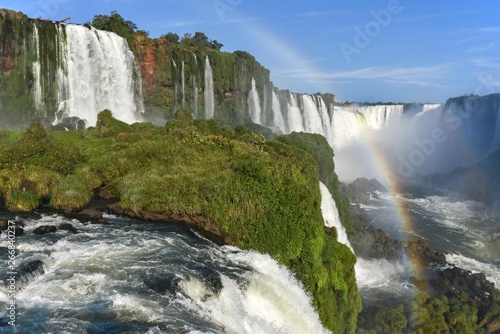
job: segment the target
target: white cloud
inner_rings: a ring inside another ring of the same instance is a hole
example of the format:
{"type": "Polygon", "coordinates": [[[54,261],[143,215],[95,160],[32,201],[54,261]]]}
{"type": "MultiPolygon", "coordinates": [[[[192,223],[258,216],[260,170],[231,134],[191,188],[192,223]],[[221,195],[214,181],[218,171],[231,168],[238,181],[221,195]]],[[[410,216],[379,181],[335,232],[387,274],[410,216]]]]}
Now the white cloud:
{"type": "Polygon", "coordinates": [[[496,44],[498,43],[494,42],[489,43],[489,44],[472,48],[471,48],[467,51],[470,53],[479,53],[487,51],[496,48],[494,47],[498,45],[496,44]]]}

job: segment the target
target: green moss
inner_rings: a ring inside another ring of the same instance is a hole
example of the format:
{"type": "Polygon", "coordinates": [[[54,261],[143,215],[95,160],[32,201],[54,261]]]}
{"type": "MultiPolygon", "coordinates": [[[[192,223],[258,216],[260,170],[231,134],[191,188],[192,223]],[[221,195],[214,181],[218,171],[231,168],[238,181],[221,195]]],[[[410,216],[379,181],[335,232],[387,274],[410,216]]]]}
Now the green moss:
{"type": "Polygon", "coordinates": [[[38,207],[40,198],[35,194],[29,191],[25,191],[16,189],[7,194],[6,199],[6,204],[7,208],[11,211],[18,212],[30,212],[38,207]]]}
{"type": "Polygon", "coordinates": [[[76,175],[69,175],[59,180],[59,182],[51,189],[50,198],[50,206],[58,210],[73,211],[84,208],[87,205],[91,198],[91,194],[86,184],[84,179],[76,175]]]}

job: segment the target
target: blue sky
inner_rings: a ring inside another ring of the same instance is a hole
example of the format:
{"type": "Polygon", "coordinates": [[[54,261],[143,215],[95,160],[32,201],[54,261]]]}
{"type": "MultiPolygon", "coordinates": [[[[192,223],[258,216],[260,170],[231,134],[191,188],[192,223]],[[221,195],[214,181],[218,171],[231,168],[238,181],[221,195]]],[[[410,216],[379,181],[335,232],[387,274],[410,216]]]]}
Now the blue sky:
{"type": "Polygon", "coordinates": [[[98,14],[107,14],[116,9],[125,19],[133,21],[140,29],[148,31],[153,38],[169,32],[180,34],[202,31],[209,37],[224,44],[223,51],[245,50],[254,55],[261,64],[271,70],[271,78],[276,87],[302,93],[328,92],[335,93],[337,101],[445,102],[447,98],[472,93],[483,95],[500,91],[500,2],[481,0],[389,0],[385,1],[337,0],[295,1],[220,0],[0,0],[0,7],[22,11],[30,16],[59,20],[71,15],[73,23],[85,23],[98,14]]]}

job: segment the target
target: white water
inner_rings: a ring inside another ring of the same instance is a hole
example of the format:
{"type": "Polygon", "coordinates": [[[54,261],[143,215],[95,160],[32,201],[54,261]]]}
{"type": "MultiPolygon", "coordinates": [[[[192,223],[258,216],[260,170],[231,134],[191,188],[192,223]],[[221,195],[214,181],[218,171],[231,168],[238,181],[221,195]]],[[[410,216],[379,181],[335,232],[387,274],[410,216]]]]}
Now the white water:
{"type": "Polygon", "coordinates": [[[446,260],[447,262],[456,266],[470,271],[474,273],[483,273],[489,281],[494,283],[496,288],[499,289],[500,287],[500,266],[482,262],[459,254],[452,254],[446,254],[446,260]]]}
{"type": "Polygon", "coordinates": [[[182,61],[181,72],[181,80],[182,98],[182,105],[184,108],[185,102],[186,104],[185,93],[185,65],[184,61],[182,61]]]}
{"type": "Polygon", "coordinates": [[[231,247],[225,247],[227,257],[236,263],[249,266],[254,270],[246,275],[247,285],[245,289],[241,288],[237,281],[226,276],[221,276],[224,287],[219,295],[214,295],[205,289],[200,281],[195,280],[183,281],[182,289],[190,299],[185,301],[187,306],[202,316],[224,325],[225,332],[230,333],[327,333],[320,323],[319,319],[311,305],[311,301],[297,281],[286,268],[279,264],[269,256],[253,252],[243,252],[231,247]]]}
{"type": "Polygon", "coordinates": [[[350,243],[345,229],[341,222],[338,211],[335,201],[332,196],[327,187],[320,181],[321,199],[322,197],[321,205],[321,209],[325,225],[326,226],[335,228],[337,232],[337,241],[345,245],[354,252],[352,247],[350,243]]]}
{"type": "Polygon", "coordinates": [[[261,124],[262,120],[261,119],[261,109],[259,96],[257,91],[255,79],[252,77],[251,85],[251,89],[248,96],[248,102],[249,112],[252,122],[257,124],[261,124]]]}
{"type": "Polygon", "coordinates": [[[210,119],[214,118],[214,112],[215,108],[214,103],[214,88],[212,68],[211,69],[210,61],[207,55],[205,61],[204,84],[204,107],[205,119],[210,119]]]}
{"type": "Polygon", "coordinates": [[[75,116],[85,120],[91,125],[95,125],[98,113],[105,109],[111,110],[114,117],[125,122],[130,123],[138,121],[143,110],[140,76],[133,54],[125,40],[116,34],[76,25],[66,25],[65,28],[67,44],[65,45],[63,63],[66,69],[64,77],[60,78],[59,89],[66,95],[60,105],[64,110],[64,116],[75,116]]]}
{"type": "MultiPolygon", "coordinates": [[[[269,256],[240,250],[233,247],[219,247],[179,226],[159,223],[135,223],[130,220],[106,216],[110,224],[105,226],[87,225],[55,215],[26,220],[25,235],[16,239],[17,264],[38,260],[43,261],[45,273],[36,277],[15,295],[19,314],[18,322],[24,333],[77,333],[84,329],[90,332],[182,333],[327,333],[321,324],[308,296],[290,272],[269,256]],[[40,225],[57,225],[69,222],[80,231],[77,235],[62,231],[46,236],[35,236],[31,232],[40,225]]],[[[7,286],[1,285],[0,290],[0,307],[4,310],[9,300],[7,286]]],[[[1,276],[6,277],[7,265],[0,269],[1,276]]],[[[7,239],[1,238],[0,247],[7,247],[7,239]]],[[[8,252],[1,252],[0,256],[3,261],[8,252]]]]}
{"type": "Polygon", "coordinates": [[[35,49],[35,55],[36,61],[33,62],[32,67],[33,74],[34,78],[33,87],[33,93],[35,105],[37,109],[43,109],[42,92],[42,79],[40,59],[40,52],[39,35],[37,26],[33,24],[33,42],[35,49]]]}
{"type": "Polygon", "coordinates": [[[273,117],[274,127],[278,130],[274,132],[288,133],[287,132],[287,128],[285,124],[285,122],[281,109],[281,105],[279,100],[275,92],[273,90],[272,92],[272,103],[273,117]]]}
{"type": "Polygon", "coordinates": [[[305,132],[304,127],[301,111],[298,105],[294,94],[290,94],[290,101],[287,102],[287,110],[288,128],[290,133],[293,132],[305,132]]]}
{"type": "Polygon", "coordinates": [[[302,95],[302,99],[304,112],[303,114],[304,124],[304,128],[305,132],[310,133],[314,133],[322,135],[327,138],[325,131],[325,127],[329,127],[329,124],[323,124],[322,117],[320,116],[320,112],[312,96],[308,95],[302,95]]]}

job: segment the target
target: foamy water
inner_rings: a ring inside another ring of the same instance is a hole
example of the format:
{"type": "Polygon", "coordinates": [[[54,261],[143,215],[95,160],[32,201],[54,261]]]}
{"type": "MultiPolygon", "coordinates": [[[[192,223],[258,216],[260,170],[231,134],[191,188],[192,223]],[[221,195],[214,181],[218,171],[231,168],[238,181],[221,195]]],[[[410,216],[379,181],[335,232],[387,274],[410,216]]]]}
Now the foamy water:
{"type": "MultiPolygon", "coordinates": [[[[311,305],[311,300],[291,273],[269,256],[240,250],[233,247],[219,247],[178,225],[155,223],[142,223],[110,216],[106,217],[111,223],[103,226],[81,224],[77,221],[69,221],[59,216],[46,216],[39,219],[26,219],[25,235],[17,238],[17,263],[21,265],[37,260],[43,261],[45,273],[34,278],[15,295],[18,309],[17,323],[22,333],[77,333],[81,332],[104,333],[118,332],[137,333],[327,333],[311,305]],[[63,230],[51,235],[37,236],[30,234],[37,227],[43,225],[57,225],[69,222],[80,231],[76,235],[63,230]]],[[[0,286],[0,306],[3,310],[10,300],[7,285],[0,286]]],[[[1,266],[0,277],[7,278],[8,267],[1,266]]],[[[7,254],[6,248],[0,248],[0,258],[5,261],[7,254]]],[[[7,247],[7,240],[2,237],[0,247],[7,247]]],[[[0,331],[11,328],[0,326],[0,331]]]]}

